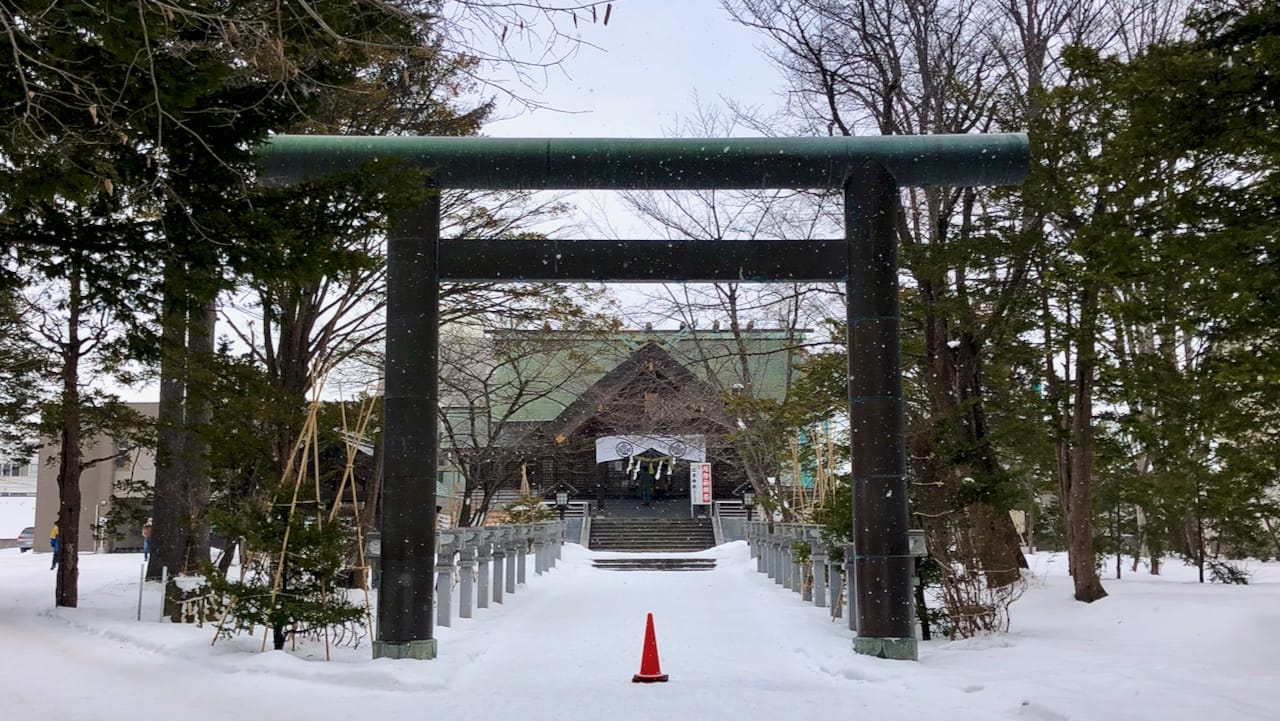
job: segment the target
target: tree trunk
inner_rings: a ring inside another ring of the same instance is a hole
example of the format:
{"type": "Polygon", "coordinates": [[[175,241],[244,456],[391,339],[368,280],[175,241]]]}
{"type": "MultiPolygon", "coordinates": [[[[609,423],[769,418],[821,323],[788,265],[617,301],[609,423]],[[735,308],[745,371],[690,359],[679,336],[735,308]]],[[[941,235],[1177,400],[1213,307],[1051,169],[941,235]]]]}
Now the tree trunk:
{"type": "MultiPolygon", "coordinates": [[[[272,320],[278,323],[278,337],[269,355],[268,370],[287,403],[300,410],[308,407],[307,394],[312,384],[312,356],[308,348],[309,333],[313,325],[314,316],[304,300],[305,293],[296,287],[287,287],[276,298],[280,308],[264,319],[264,342],[271,343],[270,338],[265,333],[272,320]]],[[[277,478],[284,479],[289,470],[286,466],[297,443],[302,427],[302,414],[292,414],[277,425],[277,478]]],[[[264,309],[271,307],[272,296],[263,295],[264,309]]]]}
{"type": "Polygon", "coordinates": [[[914,591],[917,615],[921,628],[921,640],[928,641],[932,639],[931,628],[928,619],[927,599],[925,592],[925,585],[923,581],[920,577],[920,567],[922,563],[927,563],[929,559],[917,559],[916,564],[916,575],[917,581],[914,591]]]}
{"type": "Polygon", "coordinates": [[[233,562],[239,544],[238,540],[229,538],[217,565],[218,572],[225,578],[233,562]]]}
{"type": "Polygon", "coordinates": [[[1197,482],[1197,502],[1195,508],[1196,534],[1196,551],[1198,571],[1198,580],[1202,585],[1205,581],[1205,556],[1204,523],[1199,501],[1199,485],[1197,482]]]}
{"type": "MultiPolygon", "coordinates": [[[[962,430],[965,440],[976,452],[976,470],[990,479],[1001,478],[1001,473],[990,438],[985,412],[985,389],[982,379],[982,362],[978,341],[970,332],[964,332],[956,353],[955,372],[960,404],[966,409],[963,417],[962,430]]],[[[988,583],[998,588],[1021,580],[1020,570],[1029,566],[1022,552],[1016,528],[1007,510],[988,504],[978,504],[967,510],[976,531],[984,540],[979,547],[988,583]]]]}
{"type": "Polygon", "coordinates": [[[1092,394],[1095,365],[1096,323],[1098,296],[1097,287],[1086,281],[1082,296],[1078,351],[1076,361],[1076,376],[1072,436],[1073,453],[1068,501],[1068,545],[1070,553],[1069,563],[1072,573],[1076,600],[1088,603],[1101,599],[1107,595],[1099,579],[1094,563],[1091,487],[1093,477],[1094,447],[1092,420],[1092,394]]]}
{"type": "Polygon", "coordinates": [[[56,606],[75,608],[78,604],[78,542],[81,501],[80,477],[81,473],[81,400],[79,391],[78,376],[81,347],[79,329],[83,302],[79,264],[73,258],[68,300],[67,341],[62,350],[61,429],[60,462],[58,475],[59,509],[57,521],[59,532],[55,602],[56,606]]]}
{"type": "MultiPolygon", "coordinates": [[[[207,394],[197,389],[207,384],[191,382],[192,373],[186,375],[186,406],[184,416],[182,448],[185,456],[183,466],[187,474],[186,484],[187,496],[186,506],[187,530],[180,572],[185,575],[201,573],[210,559],[210,524],[208,516],[208,507],[211,489],[208,468],[208,443],[204,436],[212,415],[207,394]]],[[[188,323],[189,334],[187,350],[188,368],[196,370],[202,376],[210,372],[214,353],[214,329],[216,321],[216,301],[210,299],[198,307],[192,308],[188,323]]]]}
{"type": "MultiPolygon", "coordinates": [[[[1137,573],[1141,557],[1145,555],[1152,555],[1149,550],[1147,545],[1146,516],[1143,506],[1135,505],[1135,516],[1136,534],[1134,556],[1131,572],[1137,573]]],[[[1144,462],[1139,461],[1139,472],[1144,474],[1146,470],[1144,462]]]]}
{"type": "Polygon", "coordinates": [[[1145,545],[1145,531],[1140,525],[1137,531],[1137,536],[1135,540],[1136,544],[1133,554],[1133,559],[1131,567],[1131,573],[1136,573],[1139,567],[1145,545]]]}
{"type": "Polygon", "coordinates": [[[1016,530],[1008,513],[990,504],[981,503],[968,506],[965,511],[971,525],[974,538],[972,553],[982,564],[982,569],[989,585],[993,587],[1002,587],[1018,581],[1021,577],[1020,569],[1028,566],[1019,547],[1016,530]]]}
{"type": "MultiPolygon", "coordinates": [[[[194,277],[181,259],[170,259],[166,265],[162,317],[162,345],[155,503],[153,511],[153,549],[148,568],[148,577],[156,579],[167,569],[170,577],[201,573],[209,561],[209,524],[207,513],[210,492],[207,464],[207,444],[201,432],[211,419],[208,398],[192,390],[205,384],[193,382],[193,374],[208,371],[213,352],[215,301],[213,297],[197,306],[188,305],[194,277]]],[[[176,622],[181,622],[181,594],[174,589],[165,589],[165,612],[176,622]]],[[[210,283],[199,289],[212,296],[214,292],[210,283]]]]}
{"type": "MultiPolygon", "coordinates": [[[[1055,461],[1059,485],[1058,496],[1062,511],[1064,534],[1069,540],[1071,511],[1070,499],[1071,475],[1071,456],[1069,415],[1062,406],[1066,384],[1070,384],[1071,351],[1069,343],[1063,342],[1064,367],[1066,378],[1059,378],[1055,366],[1054,339],[1053,331],[1055,320],[1050,308],[1048,284],[1041,282],[1040,309],[1042,326],[1041,331],[1044,335],[1044,364],[1048,413],[1057,426],[1054,445],[1055,461]]],[[[1071,548],[1068,540],[1067,547],[1069,572],[1074,573],[1070,564],[1071,548]]],[[[1039,261],[1043,272],[1048,263],[1043,254],[1039,261]]],[[[1070,308],[1067,308],[1067,320],[1070,324],[1070,308]]]]}
{"type": "Polygon", "coordinates": [[[1027,515],[1027,544],[1028,552],[1033,555],[1036,553],[1035,530],[1037,519],[1038,500],[1033,499],[1027,515]]]}
{"type": "MultiPolygon", "coordinates": [[[[934,377],[928,387],[934,413],[948,419],[955,442],[971,450],[972,461],[956,471],[984,477],[989,483],[999,478],[1000,470],[992,449],[983,408],[985,391],[982,382],[977,340],[970,333],[963,333],[959,344],[953,348],[948,340],[953,331],[944,316],[938,312],[944,283],[938,278],[922,278],[919,282],[926,309],[924,323],[925,348],[934,377]]],[[[1007,511],[987,503],[970,503],[961,510],[968,523],[966,554],[977,560],[988,583],[994,587],[1003,587],[1021,579],[1020,569],[1027,567],[1015,526],[1007,511]]],[[[946,474],[948,484],[955,484],[955,474],[946,474]]],[[[931,444],[927,452],[934,454],[938,452],[931,444]]]]}
{"type": "Polygon", "coordinates": [[[1115,564],[1116,579],[1120,580],[1122,576],[1122,558],[1121,535],[1119,505],[1118,503],[1113,510],[1114,529],[1113,532],[1113,543],[1116,554],[1116,566],[1115,564]]]}
{"type": "Polygon", "coordinates": [[[157,443],[151,551],[147,574],[148,579],[160,580],[163,567],[175,572],[182,566],[187,542],[183,508],[186,476],[181,465],[186,455],[182,446],[183,440],[185,380],[182,360],[185,346],[187,319],[181,295],[185,274],[180,261],[172,258],[166,261],[161,316],[162,340],[157,423],[157,443]]]}
{"type": "Polygon", "coordinates": [[[1275,548],[1277,558],[1280,558],[1280,535],[1278,535],[1274,525],[1270,518],[1264,516],[1262,520],[1266,530],[1275,548]]]}
{"type": "Polygon", "coordinates": [[[458,527],[469,527],[473,525],[472,498],[475,491],[464,491],[459,509],[457,521],[458,527]]]}

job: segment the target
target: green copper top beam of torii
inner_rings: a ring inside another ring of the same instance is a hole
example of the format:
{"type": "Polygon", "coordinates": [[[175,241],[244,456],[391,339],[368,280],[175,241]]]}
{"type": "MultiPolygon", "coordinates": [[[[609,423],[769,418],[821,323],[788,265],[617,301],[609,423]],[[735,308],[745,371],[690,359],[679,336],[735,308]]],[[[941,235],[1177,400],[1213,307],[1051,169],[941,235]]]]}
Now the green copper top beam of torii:
{"type": "Polygon", "coordinates": [[[1010,134],[773,138],[639,139],[627,138],[575,139],[527,138],[277,135],[259,150],[267,182],[287,183],[355,168],[379,156],[411,159],[431,171],[434,180],[441,188],[552,190],[635,190],[791,188],[840,189],[857,168],[879,163],[890,173],[898,187],[1017,185],[1025,179],[1029,166],[1029,145],[1025,133],[1010,134]]]}

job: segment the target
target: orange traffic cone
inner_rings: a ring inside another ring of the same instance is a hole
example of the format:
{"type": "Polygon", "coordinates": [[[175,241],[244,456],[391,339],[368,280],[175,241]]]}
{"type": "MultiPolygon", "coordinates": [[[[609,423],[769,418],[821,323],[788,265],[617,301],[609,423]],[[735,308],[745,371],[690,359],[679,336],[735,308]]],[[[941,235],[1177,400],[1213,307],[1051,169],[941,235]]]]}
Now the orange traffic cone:
{"type": "Polygon", "coordinates": [[[647,620],[640,672],[633,677],[633,683],[642,683],[667,682],[669,677],[661,672],[652,612],[647,615],[647,620]]]}

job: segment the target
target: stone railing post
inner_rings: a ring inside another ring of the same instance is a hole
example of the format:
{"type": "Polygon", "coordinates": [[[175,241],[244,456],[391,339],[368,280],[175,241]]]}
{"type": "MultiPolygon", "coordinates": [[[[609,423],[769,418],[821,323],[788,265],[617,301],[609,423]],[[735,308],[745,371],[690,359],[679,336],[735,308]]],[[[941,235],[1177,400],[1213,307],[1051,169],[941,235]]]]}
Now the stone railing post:
{"type": "Polygon", "coordinates": [[[791,549],[789,543],[789,535],[785,526],[783,526],[779,529],[778,540],[779,554],[775,580],[776,584],[781,586],[785,589],[789,588],[791,564],[791,549]]]}
{"type": "Polygon", "coordinates": [[[454,555],[456,551],[458,538],[454,532],[450,531],[440,532],[437,542],[436,583],[437,625],[441,627],[450,627],[452,618],[452,585],[454,569],[454,555]]]}
{"type": "Polygon", "coordinates": [[[790,564],[789,575],[790,584],[788,589],[800,594],[803,578],[801,574],[802,568],[799,554],[796,549],[797,541],[803,536],[803,527],[797,524],[790,526],[787,542],[789,553],[789,560],[790,564]]]}
{"type": "Polygon", "coordinates": [[[534,542],[535,568],[535,575],[542,575],[545,570],[546,540],[546,530],[544,524],[536,524],[533,532],[534,542]]]}
{"type": "Polygon", "coordinates": [[[841,617],[843,610],[840,600],[840,594],[843,587],[843,579],[840,570],[840,565],[828,555],[826,564],[828,576],[830,582],[828,586],[828,607],[831,609],[832,617],[837,618],[841,617]]]}
{"type": "Polygon", "coordinates": [[[771,578],[771,562],[770,557],[772,550],[772,540],[771,535],[768,530],[768,524],[764,522],[757,522],[758,542],[758,553],[757,562],[759,572],[771,578]]]}
{"type": "Polygon", "coordinates": [[[517,567],[520,556],[519,551],[521,540],[518,526],[508,526],[506,530],[505,545],[506,566],[505,571],[505,589],[507,594],[515,594],[516,590],[517,567]]]}
{"type": "Polygon", "coordinates": [[[493,532],[493,546],[492,593],[494,603],[503,604],[504,574],[504,562],[506,555],[505,545],[506,533],[506,528],[495,528],[493,532]]]}
{"type": "Polygon", "coordinates": [[[477,542],[477,556],[478,557],[476,607],[483,609],[489,608],[490,600],[490,567],[492,555],[492,543],[493,531],[485,529],[478,531],[477,542]]]}
{"type": "Polygon", "coordinates": [[[771,534],[771,545],[770,563],[771,567],[770,578],[776,583],[781,583],[781,575],[782,541],[779,535],[779,529],[775,526],[774,530],[771,534]]]}
{"type": "Polygon", "coordinates": [[[761,523],[757,522],[750,522],[753,529],[754,545],[757,572],[761,573],[765,573],[766,567],[765,551],[766,547],[761,523]]]}
{"type": "Polygon", "coordinates": [[[471,529],[459,531],[461,546],[458,563],[460,580],[459,593],[459,617],[463,619],[472,618],[474,605],[474,595],[473,591],[478,541],[478,532],[471,529]]]}
{"type": "Polygon", "coordinates": [[[774,566],[773,571],[773,579],[777,585],[782,585],[784,581],[783,575],[784,571],[784,548],[783,527],[779,524],[775,524],[775,528],[773,536],[774,555],[773,562],[774,566]]]}
{"type": "Polygon", "coordinates": [[[757,543],[759,552],[756,558],[757,567],[757,571],[767,576],[768,564],[768,537],[763,529],[757,529],[758,537],[757,543]]]}
{"type": "Polygon", "coordinates": [[[792,529],[790,524],[784,524],[781,535],[782,550],[781,573],[781,584],[785,590],[792,590],[793,576],[793,566],[792,557],[793,553],[792,538],[792,529]]]}
{"type": "Polygon", "coordinates": [[[527,556],[532,527],[526,524],[518,526],[518,536],[516,574],[516,581],[517,585],[526,585],[527,565],[527,556]]]}
{"type": "Polygon", "coordinates": [[[759,572],[767,574],[768,565],[768,561],[767,557],[769,546],[770,537],[767,525],[763,522],[755,522],[756,541],[757,551],[757,567],[759,572]]]}
{"type": "Polygon", "coordinates": [[[758,554],[757,540],[754,531],[753,525],[748,519],[744,519],[743,524],[744,532],[748,545],[750,558],[757,558],[758,554]]]}
{"type": "Polygon", "coordinates": [[[796,525],[791,527],[791,535],[790,542],[786,545],[791,548],[791,588],[794,592],[799,593],[804,589],[804,566],[800,562],[800,555],[796,551],[796,543],[800,543],[800,539],[804,537],[804,530],[803,526],[796,525]]]}
{"type": "Polygon", "coordinates": [[[801,543],[808,544],[805,537],[806,531],[805,526],[794,526],[791,545],[792,549],[792,590],[802,595],[802,599],[809,600],[804,595],[805,578],[804,565],[801,560],[801,555],[796,552],[796,544],[801,543]]]}
{"type": "Polygon", "coordinates": [[[811,561],[814,580],[810,595],[815,606],[821,608],[826,606],[827,557],[826,548],[821,539],[821,531],[817,528],[813,528],[810,537],[811,561]]]}
{"type": "Polygon", "coordinates": [[[772,531],[769,531],[765,537],[764,555],[765,559],[765,573],[770,580],[774,579],[776,572],[776,554],[777,548],[776,537],[772,531]]]}

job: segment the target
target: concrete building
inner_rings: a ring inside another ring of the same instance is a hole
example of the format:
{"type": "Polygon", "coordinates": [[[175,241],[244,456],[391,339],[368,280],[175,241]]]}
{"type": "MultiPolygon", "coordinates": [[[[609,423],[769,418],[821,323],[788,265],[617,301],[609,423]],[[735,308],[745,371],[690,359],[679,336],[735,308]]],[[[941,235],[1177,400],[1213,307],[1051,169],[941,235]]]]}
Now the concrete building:
{"type": "MultiPolygon", "coordinates": [[[[108,551],[118,548],[141,548],[141,529],[122,529],[123,537],[116,539],[95,539],[94,528],[110,512],[113,503],[128,503],[131,497],[141,497],[124,489],[130,480],[152,486],[155,478],[154,449],[144,448],[122,449],[115,440],[103,434],[86,441],[82,447],[85,458],[116,457],[89,467],[81,475],[80,539],[82,551],[108,551]]],[[[57,516],[59,503],[57,445],[49,441],[39,451],[35,526],[36,530],[35,551],[50,552],[49,534],[57,516]]],[[[154,418],[158,412],[158,402],[127,404],[140,413],[154,418]]]]}
{"type": "Polygon", "coordinates": [[[34,457],[24,460],[11,458],[8,454],[2,454],[4,460],[0,461],[0,496],[31,496],[36,494],[37,482],[38,459],[34,457]]]}

